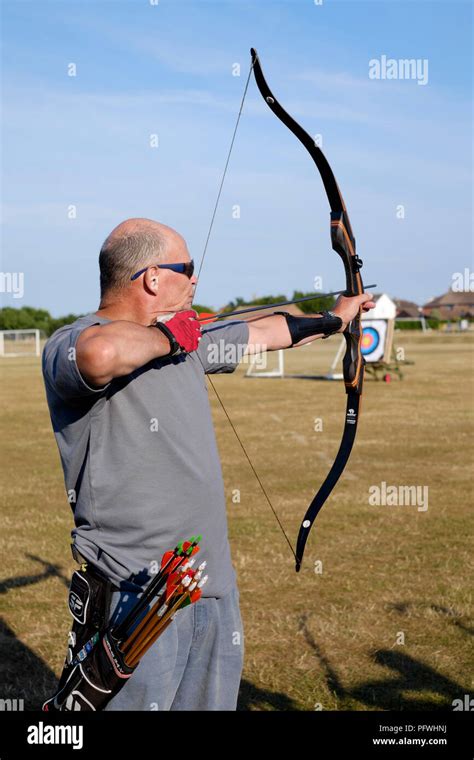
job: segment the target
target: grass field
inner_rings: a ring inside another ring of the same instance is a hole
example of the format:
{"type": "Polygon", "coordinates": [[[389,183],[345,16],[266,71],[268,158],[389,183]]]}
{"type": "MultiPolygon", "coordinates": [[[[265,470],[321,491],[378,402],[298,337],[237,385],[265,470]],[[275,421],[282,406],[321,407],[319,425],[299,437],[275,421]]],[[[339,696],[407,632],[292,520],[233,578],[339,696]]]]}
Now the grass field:
{"type": "MultiPolygon", "coordinates": [[[[404,381],[366,382],[359,433],[346,471],[314,525],[301,574],[295,575],[292,556],[216,400],[212,399],[227,491],[231,546],[238,576],[246,636],[246,661],[239,706],[243,710],[391,710],[447,708],[473,690],[472,548],[473,406],[473,335],[396,333],[395,341],[415,364],[406,368],[404,381]],[[428,486],[429,508],[422,512],[415,506],[370,506],[368,489],[384,482],[389,486],[428,486]],[[232,503],[233,489],[241,490],[241,503],[232,503]]],[[[52,691],[62,667],[69,621],[65,596],[73,566],[68,545],[72,516],[64,494],[62,474],[44,397],[39,358],[1,359],[1,453],[0,698],[25,698],[25,709],[36,709],[52,691]]],[[[293,544],[306,507],[327,473],[337,451],[344,419],[345,395],[342,384],[295,379],[244,379],[241,367],[234,375],[215,378],[215,383],[293,544]],[[323,431],[314,431],[317,418],[323,420],[323,431]]],[[[335,339],[285,354],[288,372],[326,371],[336,347],[335,339]]]]}

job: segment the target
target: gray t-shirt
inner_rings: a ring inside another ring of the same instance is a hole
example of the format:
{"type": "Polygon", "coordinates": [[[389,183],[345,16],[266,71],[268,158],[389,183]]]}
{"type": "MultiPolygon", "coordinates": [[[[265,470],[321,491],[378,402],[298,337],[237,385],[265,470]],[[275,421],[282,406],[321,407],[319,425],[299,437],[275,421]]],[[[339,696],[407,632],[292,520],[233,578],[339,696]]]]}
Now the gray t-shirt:
{"type": "Polygon", "coordinates": [[[90,387],[81,376],[75,360],[75,346],[80,333],[90,325],[105,324],[110,320],[90,314],[56,331],[47,342],[43,354],[43,372],[52,423],[61,458],[67,492],[74,514],[73,542],[84,557],[104,571],[115,584],[130,581],[134,588],[146,583],[165,551],[193,535],[202,534],[201,551],[196,560],[207,560],[209,580],[203,590],[206,596],[219,597],[228,593],[235,582],[228,541],[224,488],[204,373],[233,372],[238,364],[237,347],[245,347],[248,342],[248,324],[241,322],[211,325],[205,328],[198,350],[170,359],[157,359],[100,389],[90,387]]]}

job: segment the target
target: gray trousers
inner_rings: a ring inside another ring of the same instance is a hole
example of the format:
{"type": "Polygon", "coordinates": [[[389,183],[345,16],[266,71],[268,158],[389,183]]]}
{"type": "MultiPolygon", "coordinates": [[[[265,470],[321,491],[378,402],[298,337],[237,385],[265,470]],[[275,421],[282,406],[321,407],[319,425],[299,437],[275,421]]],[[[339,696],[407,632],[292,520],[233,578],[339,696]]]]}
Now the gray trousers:
{"type": "MultiPolygon", "coordinates": [[[[242,670],[244,648],[242,623],[240,614],[238,589],[234,589],[223,598],[205,598],[177,612],[173,621],[144,656],[135,671],[120,692],[110,702],[105,709],[109,711],[226,710],[235,710],[242,670]]],[[[136,596],[118,591],[112,595],[111,618],[118,623],[136,601],[136,596]]]]}

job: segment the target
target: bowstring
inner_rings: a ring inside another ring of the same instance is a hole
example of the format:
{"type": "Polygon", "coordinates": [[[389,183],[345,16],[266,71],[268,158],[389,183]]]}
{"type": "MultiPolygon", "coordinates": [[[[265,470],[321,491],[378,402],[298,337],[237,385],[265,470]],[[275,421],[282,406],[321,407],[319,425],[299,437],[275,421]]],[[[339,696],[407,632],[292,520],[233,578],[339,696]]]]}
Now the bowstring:
{"type": "MultiPolygon", "coordinates": [[[[195,299],[197,289],[213,226],[223,188],[224,183],[233,149],[237,131],[240,121],[245,101],[253,68],[253,63],[252,61],[249,71],[240,105],[232,137],[220,183],[209,227],[197,276],[198,281],[195,288],[193,300],[195,299]]],[[[207,379],[241,448],[259,486],[271,510],[290,549],[292,554],[296,561],[296,553],[292,545],[277,513],[244,445],[218,391],[209,374],[206,374],[207,379]]],[[[204,366],[198,353],[196,352],[204,371],[204,366]]]]}
{"type": "Polygon", "coordinates": [[[199,268],[197,276],[198,282],[195,290],[194,297],[195,297],[199,279],[207,251],[210,238],[219,203],[225,179],[231,156],[236,136],[237,131],[242,113],[247,92],[253,67],[253,62],[250,67],[243,94],[231,141],[227,156],[218,191],[207,235],[199,268]]]}

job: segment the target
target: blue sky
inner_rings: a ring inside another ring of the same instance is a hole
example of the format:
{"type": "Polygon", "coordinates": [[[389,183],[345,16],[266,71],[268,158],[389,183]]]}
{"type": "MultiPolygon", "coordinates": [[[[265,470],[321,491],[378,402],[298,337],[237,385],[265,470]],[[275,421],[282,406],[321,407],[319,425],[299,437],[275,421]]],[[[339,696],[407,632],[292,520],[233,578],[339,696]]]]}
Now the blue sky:
{"type": "MultiPolygon", "coordinates": [[[[312,134],[322,136],[324,150],[344,195],[362,260],[364,281],[378,283],[377,291],[422,303],[449,288],[454,273],[472,265],[472,114],[472,4],[468,2],[325,1],[320,6],[312,0],[252,1],[161,0],[155,5],[146,0],[3,1],[2,112],[2,272],[24,272],[24,297],[2,294],[2,305],[43,307],[55,314],[95,311],[99,300],[97,252],[111,228],[127,217],[142,216],[160,220],[182,232],[196,261],[200,260],[221,175],[250,64],[249,47],[257,47],[268,82],[283,105],[312,134]],[[369,61],[383,58],[428,61],[428,82],[420,85],[414,78],[369,79],[369,61]],[[158,134],[159,148],[150,148],[150,134],[158,134]],[[76,77],[68,76],[68,64],[76,65],[76,77]],[[235,63],[241,64],[241,76],[232,76],[235,63]],[[76,207],[77,218],[68,218],[69,206],[76,207]]],[[[234,297],[312,291],[315,276],[326,290],[344,288],[343,265],[330,247],[328,206],[320,178],[305,150],[268,109],[251,80],[196,299],[216,308],[234,297]],[[232,207],[240,206],[240,218],[233,218],[232,207]]]]}

